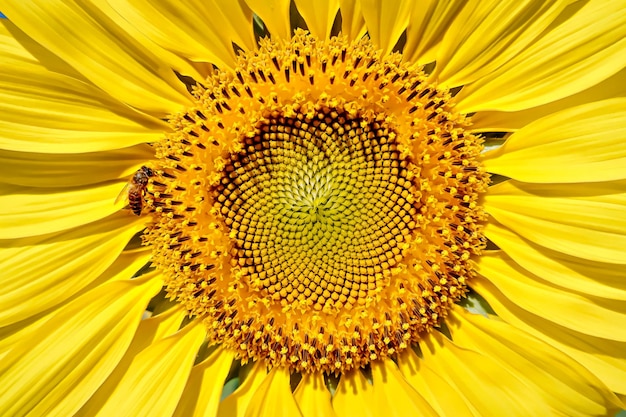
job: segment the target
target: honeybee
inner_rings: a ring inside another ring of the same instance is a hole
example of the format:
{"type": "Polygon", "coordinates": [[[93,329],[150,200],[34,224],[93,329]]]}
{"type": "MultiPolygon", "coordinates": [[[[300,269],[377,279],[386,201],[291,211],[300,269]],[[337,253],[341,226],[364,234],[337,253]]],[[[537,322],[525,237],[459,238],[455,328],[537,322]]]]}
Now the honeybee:
{"type": "Polygon", "coordinates": [[[116,202],[125,194],[126,194],[130,208],[135,215],[140,216],[142,211],[145,191],[150,177],[154,176],[154,172],[150,167],[143,166],[134,173],[130,181],[126,185],[116,200],[116,202]]]}

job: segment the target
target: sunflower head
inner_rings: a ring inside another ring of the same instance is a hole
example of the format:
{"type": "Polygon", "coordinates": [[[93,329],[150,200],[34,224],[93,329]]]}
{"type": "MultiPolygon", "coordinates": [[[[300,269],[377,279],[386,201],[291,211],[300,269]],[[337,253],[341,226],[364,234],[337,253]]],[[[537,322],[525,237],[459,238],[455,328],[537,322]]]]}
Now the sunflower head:
{"type": "Polygon", "coordinates": [[[480,223],[485,219],[478,197],[485,191],[488,178],[478,158],[483,140],[467,132],[468,120],[454,111],[451,93],[428,82],[422,68],[403,63],[400,54],[383,55],[366,39],[350,42],[343,36],[323,41],[299,29],[291,40],[263,40],[257,51],[241,55],[234,71],[218,71],[195,89],[195,105],[170,119],[173,132],[157,145],[157,175],[151,182],[147,200],[155,215],[144,241],[153,248],[154,263],[165,272],[168,295],[205,323],[211,339],[237,351],[242,359],[262,360],[300,371],[342,372],[407,348],[435,326],[467,291],[466,283],[474,274],[471,258],[485,246],[480,223]]]}

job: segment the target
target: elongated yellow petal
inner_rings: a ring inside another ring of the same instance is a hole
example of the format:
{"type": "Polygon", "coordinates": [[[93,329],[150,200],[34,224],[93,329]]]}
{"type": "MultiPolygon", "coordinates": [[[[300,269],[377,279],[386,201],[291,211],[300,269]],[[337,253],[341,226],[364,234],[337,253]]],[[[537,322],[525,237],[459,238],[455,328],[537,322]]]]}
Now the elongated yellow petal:
{"type": "Polygon", "coordinates": [[[244,417],[249,404],[256,392],[266,378],[267,374],[266,367],[261,362],[256,362],[243,382],[232,394],[227,397],[219,404],[218,417],[244,417]]]}
{"type": "Polygon", "coordinates": [[[290,19],[290,0],[245,0],[245,1],[255,14],[259,16],[262,20],[272,37],[276,37],[286,39],[290,39],[292,34],[291,32],[290,19]]]}
{"type": "Polygon", "coordinates": [[[253,14],[251,9],[246,5],[245,1],[218,0],[211,2],[206,2],[202,0],[195,0],[192,5],[197,8],[208,7],[209,17],[209,22],[214,23],[219,29],[219,36],[229,38],[241,48],[245,50],[253,50],[256,46],[255,36],[253,30],[253,14]]]}
{"type": "Polygon", "coordinates": [[[471,416],[480,417],[477,413],[442,376],[433,371],[429,366],[427,362],[420,359],[412,349],[408,349],[399,355],[397,362],[398,367],[403,376],[411,386],[424,397],[440,416],[471,416]]]}
{"type": "MultiPolygon", "coordinates": [[[[125,148],[138,143],[156,141],[167,127],[165,123],[131,109],[94,86],[69,76],[50,71],[41,64],[12,37],[4,26],[0,25],[0,116],[0,147],[7,150],[46,153],[76,153],[125,148]]],[[[2,18],[2,23],[13,31],[18,31],[14,24],[2,18]]]]}
{"type": "Polygon", "coordinates": [[[494,221],[490,221],[484,230],[487,236],[518,264],[535,275],[550,283],[582,294],[616,300],[626,301],[626,282],[624,278],[624,269],[623,265],[593,262],[547,249],[532,243],[494,221]]]}
{"type": "Polygon", "coordinates": [[[76,417],[90,417],[96,415],[98,411],[102,408],[115,388],[120,382],[129,369],[130,365],[139,353],[156,342],[161,340],[174,334],[180,329],[180,325],[187,313],[180,308],[174,307],[165,312],[141,321],[132,341],[130,345],[116,367],[106,380],[91,397],[87,403],[76,413],[76,417]]]}
{"type": "Polygon", "coordinates": [[[125,251],[116,259],[115,263],[96,279],[79,291],[69,296],[62,297],[58,304],[44,311],[39,312],[20,321],[0,328],[0,361],[15,345],[19,344],[22,340],[27,338],[49,319],[58,310],[78,297],[82,296],[84,293],[108,282],[118,280],[126,280],[133,276],[143,262],[141,254],[147,251],[145,249],[137,250],[125,251]]]}
{"type": "Polygon", "coordinates": [[[412,9],[415,7],[415,0],[399,0],[391,2],[380,0],[361,0],[361,8],[369,36],[376,47],[382,49],[384,54],[390,53],[398,41],[402,33],[406,28],[408,24],[412,9]]]}
{"type": "Polygon", "coordinates": [[[613,393],[590,372],[563,353],[512,326],[497,319],[489,319],[482,316],[469,313],[460,308],[456,308],[453,318],[459,322],[450,328],[455,343],[463,347],[475,350],[494,359],[505,369],[522,380],[529,390],[535,392],[542,397],[542,401],[554,410],[569,416],[607,415],[610,411],[614,411],[618,402],[613,393]]]}
{"type": "Polygon", "coordinates": [[[323,375],[320,373],[311,373],[307,374],[303,374],[300,382],[294,393],[294,397],[303,416],[304,417],[335,417],[335,413],[331,405],[331,395],[325,384],[323,375]]]}
{"type": "MultiPolygon", "coordinates": [[[[109,2],[96,2],[91,4],[113,20],[118,25],[126,31],[131,38],[141,43],[142,47],[157,55],[159,60],[165,68],[170,68],[181,74],[187,75],[196,79],[201,79],[202,77],[189,62],[163,49],[158,47],[151,41],[139,32],[138,28],[131,26],[130,22],[123,19],[116,10],[110,6],[109,2]]],[[[37,56],[38,61],[45,64],[45,67],[54,72],[61,74],[69,75],[80,80],[84,80],[84,77],[70,65],[54,54],[34,41],[26,34],[15,27],[8,19],[3,19],[1,22],[10,27],[14,37],[19,40],[30,52],[37,56]]],[[[5,29],[0,25],[0,33],[5,29]]]]}
{"type": "Polygon", "coordinates": [[[493,283],[497,288],[511,300],[521,307],[531,312],[563,326],[592,336],[626,342],[626,329],[623,325],[626,321],[626,309],[623,302],[609,300],[571,292],[559,287],[549,284],[521,267],[500,251],[483,255],[478,260],[478,272],[493,283]]]}
{"type": "Polygon", "coordinates": [[[131,278],[136,271],[148,262],[150,255],[147,251],[134,251],[118,260],[121,252],[132,236],[141,229],[137,224],[129,225],[127,220],[117,217],[90,224],[85,227],[48,237],[37,244],[26,246],[14,246],[0,249],[0,255],[3,259],[1,267],[3,272],[0,276],[0,286],[4,289],[0,295],[0,327],[26,319],[57,305],[65,301],[96,281],[105,281],[110,277],[125,271],[126,278],[131,278]]]}
{"type": "Polygon", "coordinates": [[[521,308],[509,300],[492,284],[484,278],[478,277],[472,281],[472,287],[486,299],[494,310],[503,320],[549,344],[573,358],[589,370],[613,391],[625,394],[626,390],[624,383],[626,379],[626,343],[603,339],[579,333],[555,324],[521,308]]]}
{"type": "Polygon", "coordinates": [[[487,111],[475,114],[472,118],[472,130],[475,132],[512,132],[517,130],[536,120],[554,113],[588,103],[626,96],[626,68],[606,80],[590,88],[568,97],[540,106],[521,111],[513,112],[487,111]]]}
{"type": "Polygon", "coordinates": [[[456,15],[437,50],[437,64],[432,75],[438,78],[442,83],[451,87],[471,83],[485,76],[504,64],[517,55],[539,36],[555,19],[568,3],[563,1],[527,0],[470,0],[456,15]]]}
{"type": "Polygon", "coordinates": [[[136,327],[150,298],[158,292],[162,284],[159,280],[137,280],[110,282],[99,287],[70,303],[56,313],[35,333],[15,346],[0,365],[0,414],[9,416],[30,415],[65,416],[72,415],[82,405],[104,380],[116,365],[131,341],[136,327]]]}
{"type": "Polygon", "coordinates": [[[430,404],[416,391],[409,384],[403,377],[394,362],[386,358],[385,360],[371,363],[374,394],[373,401],[385,410],[385,416],[394,417],[402,417],[410,415],[429,417],[437,417],[437,414],[430,404]]]}
{"type": "Polygon", "coordinates": [[[159,341],[149,346],[138,354],[117,386],[110,392],[106,402],[98,411],[97,416],[109,416],[113,415],[121,417],[127,416],[152,415],[171,415],[176,408],[190,372],[199,347],[204,340],[206,332],[201,323],[196,320],[175,334],[159,341]]]}
{"type": "Polygon", "coordinates": [[[9,19],[36,41],[74,67],[77,71],[94,84],[120,101],[149,113],[162,116],[178,110],[183,106],[189,104],[189,95],[183,83],[179,81],[173,70],[155,54],[120,28],[111,18],[103,13],[89,0],[73,3],[58,1],[41,2],[20,0],[3,2],[3,11],[9,19]]]}
{"type": "Polygon", "coordinates": [[[290,389],[290,377],[288,369],[274,368],[263,381],[253,396],[245,412],[245,417],[297,417],[302,415],[290,389]]]}
{"type": "Polygon", "coordinates": [[[53,73],[65,75],[70,79],[75,79],[81,81],[85,81],[84,77],[66,62],[36,42],[8,19],[4,18],[0,22],[0,46],[3,56],[3,68],[9,65],[15,65],[16,61],[20,62],[32,71],[33,66],[37,66],[45,69],[53,73]]]}
{"type": "Polygon", "coordinates": [[[549,407],[542,399],[540,393],[530,390],[520,374],[511,373],[509,369],[502,367],[497,357],[461,347],[446,338],[438,332],[434,332],[420,345],[423,356],[422,360],[437,374],[447,381],[458,394],[463,397],[464,402],[481,417],[516,416],[544,416],[551,415],[549,407]]]}
{"type": "MultiPolygon", "coordinates": [[[[10,151],[46,153],[60,153],[67,154],[85,152],[96,152],[105,150],[118,149],[140,143],[156,142],[162,138],[164,131],[146,131],[139,133],[124,131],[110,131],[97,129],[109,129],[96,122],[93,126],[94,130],[91,131],[71,128],[76,118],[68,113],[52,115],[51,125],[59,127],[44,127],[45,119],[39,118],[45,111],[45,100],[36,98],[27,113],[29,122],[7,122],[0,125],[0,148],[10,151]],[[67,121],[66,127],[60,127],[67,121]]],[[[5,119],[16,114],[8,111],[3,113],[5,119]]],[[[106,170],[100,175],[110,175],[106,170]]],[[[52,114],[47,113],[46,118],[52,114]]],[[[25,102],[21,105],[26,106],[25,102]]]]}
{"type": "Polygon", "coordinates": [[[363,375],[358,369],[354,371],[342,374],[332,401],[333,408],[338,417],[353,417],[351,416],[374,417],[385,415],[384,405],[370,400],[373,398],[373,386],[363,375]]]}
{"type": "Polygon", "coordinates": [[[177,417],[212,417],[216,416],[224,383],[230,369],[235,354],[220,347],[207,358],[193,367],[177,408],[172,416],[177,417]]]}
{"type": "Polygon", "coordinates": [[[295,3],[299,12],[305,20],[309,31],[315,36],[321,39],[326,39],[330,37],[330,33],[336,16],[339,9],[340,4],[339,0],[328,0],[321,2],[313,2],[309,0],[296,0],[295,3]]]}
{"type": "Polygon", "coordinates": [[[372,363],[372,384],[358,370],[350,373],[342,374],[333,399],[333,407],[338,417],[357,416],[402,416],[413,415],[436,416],[437,414],[421,395],[413,389],[400,373],[395,364],[387,360],[381,363],[377,362],[372,363]]]}
{"type": "Polygon", "coordinates": [[[623,249],[626,245],[626,217],[624,213],[626,202],[626,183],[622,181],[602,183],[567,184],[524,184],[510,180],[491,187],[485,199],[485,208],[496,220],[526,239],[553,250],[592,261],[619,264],[626,264],[626,259],[623,249]]]}
{"type": "Polygon", "coordinates": [[[545,117],[532,123],[510,136],[503,146],[484,155],[485,166],[488,171],[526,182],[561,182],[565,183],[582,182],[613,181],[626,178],[626,103],[626,99],[621,98],[582,105],[545,117]]]}
{"type": "Polygon", "coordinates": [[[119,208],[113,203],[123,188],[123,183],[106,183],[93,186],[89,186],[55,190],[54,194],[45,188],[25,188],[0,184],[0,206],[5,207],[0,218],[0,239],[7,239],[40,235],[62,231],[102,219],[116,212],[119,208]]]}
{"type": "Polygon", "coordinates": [[[101,152],[74,154],[52,154],[6,151],[0,150],[0,164],[3,168],[3,182],[28,187],[74,187],[102,182],[113,179],[127,178],[133,174],[140,166],[153,157],[153,150],[148,145],[139,145],[128,148],[101,152]]]}
{"type": "Polygon", "coordinates": [[[447,31],[454,29],[451,25],[452,21],[460,12],[467,1],[463,0],[437,1],[439,0],[427,0],[425,1],[420,1],[418,6],[413,8],[406,32],[406,43],[402,53],[408,62],[423,64],[431,62],[435,60],[442,40],[447,31]]]}
{"type": "Polygon", "coordinates": [[[18,345],[21,341],[30,337],[35,332],[36,332],[43,323],[49,319],[48,315],[44,312],[32,317],[9,326],[3,327],[0,331],[0,362],[4,360],[4,358],[10,351],[13,347],[18,345]]]}
{"type": "Polygon", "coordinates": [[[603,0],[591,0],[578,10],[576,14],[542,36],[512,59],[487,76],[463,88],[458,96],[458,109],[463,112],[472,112],[488,110],[517,111],[537,106],[566,97],[588,88],[602,81],[623,69],[626,64],[626,55],[624,51],[626,44],[626,8],[621,1],[607,2],[603,0]]]}
{"type": "Polygon", "coordinates": [[[109,3],[122,17],[140,30],[148,38],[165,49],[194,61],[211,62],[222,68],[232,68],[235,63],[235,53],[232,42],[245,50],[252,50],[255,46],[252,30],[252,13],[248,7],[237,1],[218,1],[210,2],[194,0],[178,1],[162,1],[157,4],[147,0],[114,0],[109,3]]]}
{"type": "Polygon", "coordinates": [[[359,39],[365,35],[366,29],[365,22],[361,10],[361,4],[359,0],[340,0],[340,9],[342,20],[342,34],[346,36],[350,39],[359,39]]]}

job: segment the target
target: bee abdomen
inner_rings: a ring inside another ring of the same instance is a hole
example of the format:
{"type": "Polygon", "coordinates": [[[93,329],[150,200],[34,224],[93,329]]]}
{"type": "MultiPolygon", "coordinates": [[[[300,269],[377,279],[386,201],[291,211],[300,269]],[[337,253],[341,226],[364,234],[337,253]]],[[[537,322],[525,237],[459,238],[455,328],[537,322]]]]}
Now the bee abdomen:
{"type": "Polygon", "coordinates": [[[129,205],[133,213],[138,216],[141,215],[143,204],[143,202],[141,196],[131,195],[129,195],[129,205]]]}

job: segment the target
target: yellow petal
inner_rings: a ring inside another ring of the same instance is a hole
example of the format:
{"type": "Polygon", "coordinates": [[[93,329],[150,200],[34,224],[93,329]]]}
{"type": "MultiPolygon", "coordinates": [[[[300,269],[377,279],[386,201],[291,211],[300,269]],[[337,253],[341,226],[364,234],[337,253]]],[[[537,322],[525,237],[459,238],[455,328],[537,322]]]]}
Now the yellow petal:
{"type": "MultiPolygon", "coordinates": [[[[113,214],[119,209],[114,202],[125,184],[116,182],[95,185],[62,189],[38,188],[25,188],[0,184],[0,206],[5,207],[0,218],[0,239],[9,239],[30,236],[35,236],[62,231],[102,219],[113,214]]],[[[132,214],[124,213],[129,219],[132,214]]]]}
{"type": "Polygon", "coordinates": [[[624,278],[624,267],[621,265],[593,262],[573,256],[569,256],[562,253],[544,248],[522,238],[494,221],[490,221],[484,230],[489,239],[500,248],[518,264],[527,270],[546,281],[564,288],[587,295],[622,301],[626,301],[626,282],[624,278]]]}
{"type": "Polygon", "coordinates": [[[342,24],[342,34],[348,37],[348,39],[354,39],[354,40],[362,38],[366,32],[366,28],[361,9],[361,5],[359,0],[340,0],[340,8],[342,24]]]}
{"type": "Polygon", "coordinates": [[[107,181],[112,179],[127,178],[131,175],[146,161],[152,158],[154,154],[150,146],[146,145],[139,145],[128,148],[101,152],[74,154],[50,154],[8,151],[0,150],[0,164],[3,168],[3,182],[28,187],[73,187],[107,181]]]}
{"type": "MultiPolygon", "coordinates": [[[[53,73],[62,74],[81,81],[85,81],[84,77],[67,63],[57,56],[36,42],[20,29],[9,19],[3,18],[0,22],[0,46],[2,53],[4,62],[0,64],[9,65],[22,64],[27,67],[38,66],[46,69],[53,73]]],[[[28,69],[32,72],[32,67],[28,69]]]]}
{"type": "Polygon", "coordinates": [[[412,349],[407,349],[400,354],[397,360],[399,370],[407,381],[433,408],[441,416],[471,416],[480,417],[474,409],[472,409],[453,387],[441,376],[435,372],[429,367],[427,362],[420,359],[412,349]]]}
{"type": "Polygon", "coordinates": [[[68,297],[64,296],[58,304],[44,311],[39,312],[20,321],[0,328],[0,360],[16,345],[22,340],[27,338],[49,319],[55,312],[78,297],[82,296],[84,293],[108,282],[118,280],[126,280],[133,276],[139,268],[144,264],[141,254],[148,252],[143,248],[139,250],[124,251],[117,259],[114,264],[101,275],[79,291],[68,297]]]}
{"type": "Polygon", "coordinates": [[[457,14],[446,32],[438,48],[436,58],[437,64],[432,75],[450,87],[467,84],[475,81],[490,73],[517,55],[539,36],[555,19],[568,3],[563,1],[525,0],[470,0],[457,14]]]}
{"type": "Polygon", "coordinates": [[[131,106],[152,114],[163,116],[178,110],[183,106],[190,104],[190,97],[185,87],[166,62],[161,61],[157,55],[129,35],[108,16],[87,0],[78,4],[59,1],[40,2],[25,0],[4,2],[2,7],[9,20],[14,23],[30,37],[74,67],[77,71],[94,84],[117,99],[131,106]]]}
{"type": "Polygon", "coordinates": [[[263,381],[254,394],[245,412],[245,417],[297,417],[302,415],[294,398],[291,392],[289,371],[281,368],[274,368],[263,381]]]}
{"type": "Polygon", "coordinates": [[[358,370],[342,374],[333,399],[333,407],[337,416],[341,417],[356,416],[372,417],[385,416],[406,416],[411,415],[436,416],[437,414],[421,395],[417,393],[403,377],[394,363],[386,359],[383,363],[377,362],[372,364],[372,384],[358,370]]]}
{"type": "Polygon", "coordinates": [[[130,345],[116,367],[106,380],[91,397],[87,403],[76,413],[75,417],[90,417],[96,415],[107,401],[110,395],[128,371],[131,364],[139,353],[156,342],[161,340],[174,334],[180,329],[181,322],[187,314],[184,310],[178,307],[174,307],[163,313],[148,318],[141,321],[132,341],[130,345]]]}
{"type": "Polygon", "coordinates": [[[608,78],[624,68],[626,64],[626,55],[624,51],[626,44],[626,9],[622,1],[608,2],[601,0],[591,0],[579,9],[576,14],[559,25],[547,32],[528,47],[495,71],[472,84],[466,85],[457,96],[458,109],[464,113],[488,110],[517,111],[537,106],[566,97],[588,88],[608,78]]]}
{"type": "Polygon", "coordinates": [[[320,39],[328,39],[340,5],[339,0],[328,0],[321,2],[315,2],[308,0],[295,0],[296,7],[306,22],[309,30],[312,34],[320,39]]]}
{"type": "MultiPolygon", "coordinates": [[[[188,61],[165,50],[156,46],[155,44],[139,32],[138,28],[134,27],[120,16],[116,9],[112,8],[108,2],[96,2],[91,4],[113,20],[113,21],[127,32],[128,36],[141,43],[142,47],[157,55],[158,59],[164,67],[169,68],[177,72],[191,77],[195,79],[205,78],[194,69],[194,65],[188,61]]],[[[83,76],[70,65],[44,47],[34,41],[24,33],[18,29],[7,19],[2,21],[5,25],[10,26],[15,38],[19,38],[28,50],[35,55],[40,62],[45,63],[45,67],[54,72],[71,76],[78,79],[85,80],[83,76]]],[[[0,26],[0,32],[4,29],[0,26]]]]}
{"type": "Polygon", "coordinates": [[[432,332],[420,345],[423,356],[422,361],[428,364],[433,371],[440,376],[460,395],[471,410],[476,410],[475,414],[484,417],[518,416],[522,417],[553,415],[540,394],[533,390],[529,390],[521,375],[511,372],[500,364],[497,357],[461,347],[446,338],[438,332],[432,332]]]}
{"type": "Polygon", "coordinates": [[[431,0],[420,1],[419,7],[414,7],[411,14],[410,19],[406,32],[406,43],[402,53],[408,62],[423,64],[431,62],[435,60],[441,41],[444,37],[447,31],[455,29],[451,25],[454,18],[459,14],[463,7],[468,2],[465,0],[451,0],[447,1],[431,0]]]}
{"type": "Polygon", "coordinates": [[[623,324],[626,323],[626,307],[623,302],[604,299],[571,292],[559,287],[549,284],[521,267],[500,251],[483,254],[478,260],[478,272],[493,283],[505,296],[521,307],[548,320],[579,332],[603,338],[626,342],[626,329],[623,324]]]}
{"type": "MultiPolygon", "coordinates": [[[[0,24],[0,116],[0,147],[6,150],[45,153],[79,153],[124,148],[143,142],[154,142],[160,138],[167,125],[159,120],[140,113],[115,100],[96,87],[77,79],[48,70],[18,43],[0,24]]],[[[3,18],[4,24],[12,31],[18,31],[12,23],[3,18]]],[[[31,49],[33,42],[29,39],[31,49]]]]}
{"type": "MultiPolygon", "coordinates": [[[[0,277],[0,286],[3,290],[0,294],[0,328],[31,317],[59,304],[83,290],[97,281],[103,282],[123,272],[126,278],[130,278],[150,259],[150,253],[144,250],[131,252],[119,258],[120,254],[130,239],[141,228],[136,225],[129,225],[127,221],[118,217],[97,222],[43,239],[40,243],[26,246],[12,246],[0,249],[3,273],[0,277]]],[[[18,243],[9,241],[1,245],[18,243]]]]}
{"type": "Polygon", "coordinates": [[[244,0],[253,12],[261,18],[265,26],[273,38],[291,39],[290,12],[290,0],[244,0]]]}
{"type": "Polygon", "coordinates": [[[412,9],[415,7],[414,0],[399,0],[391,2],[382,0],[361,0],[361,8],[369,36],[376,48],[382,49],[384,54],[390,53],[398,41],[408,24],[412,9]]]}
{"type": "Polygon", "coordinates": [[[219,405],[218,416],[223,417],[244,417],[249,403],[256,392],[267,376],[266,366],[260,362],[256,362],[243,382],[234,392],[223,400],[219,405]]]}
{"type": "Polygon", "coordinates": [[[538,119],[557,112],[584,104],[619,97],[624,97],[626,94],[626,68],[611,77],[596,85],[571,96],[540,106],[516,112],[505,112],[493,111],[479,112],[472,117],[472,131],[477,132],[510,132],[515,131],[538,119]]]}
{"type": "Polygon", "coordinates": [[[390,417],[421,416],[427,417],[429,416],[436,417],[438,415],[429,403],[416,391],[411,386],[403,377],[394,362],[388,359],[384,359],[386,360],[373,362],[371,366],[374,391],[374,397],[370,400],[378,405],[377,406],[385,410],[384,415],[390,417]]]}
{"type": "Polygon", "coordinates": [[[106,378],[118,362],[131,341],[142,314],[150,298],[158,292],[162,284],[160,280],[143,280],[138,279],[107,283],[89,292],[60,309],[35,332],[15,346],[0,365],[0,415],[23,415],[26,409],[30,415],[63,416],[72,415],[89,397],[106,378]]]}
{"type": "Polygon", "coordinates": [[[374,394],[374,390],[372,385],[363,375],[358,369],[354,371],[342,374],[332,401],[333,408],[338,417],[350,417],[354,416],[365,417],[376,417],[385,415],[384,405],[380,405],[372,400],[374,394]]]}
{"type": "MultiPolygon", "coordinates": [[[[16,346],[23,340],[29,338],[34,332],[38,331],[39,327],[50,317],[45,313],[51,313],[48,311],[11,325],[7,326],[0,329],[0,362],[4,361],[5,356],[16,346]]],[[[55,310],[51,310],[52,314],[55,310]]]]}
{"type": "Polygon", "coordinates": [[[625,264],[626,260],[623,249],[626,245],[626,217],[624,213],[626,202],[626,181],[599,183],[567,184],[525,184],[510,180],[491,187],[484,201],[486,211],[499,222],[529,241],[566,254],[598,262],[625,264]]]}
{"type": "Polygon", "coordinates": [[[472,281],[472,288],[480,293],[494,310],[503,320],[553,346],[578,362],[589,370],[613,391],[617,392],[626,393],[626,386],[624,382],[626,378],[626,343],[603,339],[579,333],[555,324],[527,311],[522,309],[508,299],[492,284],[484,278],[478,277],[472,281]]]}
{"type": "Polygon", "coordinates": [[[175,334],[150,345],[136,356],[119,384],[110,392],[106,402],[98,411],[97,416],[126,416],[171,415],[175,410],[186,383],[198,350],[206,335],[206,331],[203,326],[197,319],[175,334]]]}
{"type": "Polygon", "coordinates": [[[504,145],[484,155],[485,166],[488,171],[526,182],[558,182],[565,183],[610,181],[626,178],[626,99],[621,98],[586,104],[550,115],[531,123],[509,137],[504,145]]]}
{"type": "Polygon", "coordinates": [[[212,417],[216,416],[224,383],[230,369],[234,356],[234,352],[230,351],[226,351],[219,346],[211,355],[204,360],[193,367],[177,408],[174,413],[174,417],[212,417]]]}
{"type": "Polygon", "coordinates": [[[235,64],[235,53],[232,42],[245,50],[253,50],[255,45],[252,29],[252,13],[248,7],[238,1],[216,1],[210,2],[195,0],[178,1],[168,0],[156,3],[146,0],[113,0],[109,3],[119,14],[133,26],[137,27],[145,36],[163,48],[193,61],[210,62],[222,68],[232,68],[235,64]]]}
{"type": "Polygon", "coordinates": [[[302,374],[302,379],[299,384],[294,393],[294,397],[302,414],[303,417],[335,417],[335,413],[331,405],[331,396],[330,392],[327,388],[324,379],[323,374],[319,373],[302,374]]]}
{"type": "Polygon", "coordinates": [[[496,360],[502,367],[523,381],[529,391],[536,392],[553,410],[569,416],[607,415],[619,403],[614,395],[594,375],[563,353],[512,326],[497,319],[490,319],[467,312],[456,307],[453,320],[457,323],[450,328],[455,343],[465,348],[475,350],[496,360]]]}

